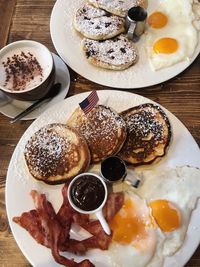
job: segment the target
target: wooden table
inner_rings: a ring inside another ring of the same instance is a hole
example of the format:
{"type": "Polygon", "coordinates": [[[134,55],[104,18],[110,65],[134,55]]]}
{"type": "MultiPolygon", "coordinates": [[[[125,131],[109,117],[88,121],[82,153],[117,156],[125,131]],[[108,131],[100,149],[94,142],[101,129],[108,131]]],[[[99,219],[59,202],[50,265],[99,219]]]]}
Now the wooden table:
{"type": "MultiPolygon", "coordinates": [[[[157,102],[165,107],[177,116],[185,125],[189,130],[200,146],[200,55],[194,63],[185,71],[176,77],[162,84],[139,90],[128,90],[130,91],[149,98],[157,102]]],[[[49,29],[49,21],[52,8],[55,2],[54,0],[0,0],[0,49],[7,43],[23,39],[32,39],[41,42],[47,46],[51,51],[55,52],[51,39],[49,29]]],[[[5,202],[5,188],[7,168],[12,154],[20,138],[26,129],[28,128],[32,121],[20,121],[14,124],[10,124],[8,118],[0,114],[0,266],[9,267],[19,266],[21,267],[30,266],[30,265],[19,249],[13,237],[7,221],[5,202]]],[[[94,89],[98,90],[105,89],[105,87],[94,83],[87,80],[74,72],[70,69],[71,81],[70,90],[68,96],[94,89]]],[[[186,265],[188,267],[200,266],[200,248],[198,248],[194,255],[186,265]]]]}

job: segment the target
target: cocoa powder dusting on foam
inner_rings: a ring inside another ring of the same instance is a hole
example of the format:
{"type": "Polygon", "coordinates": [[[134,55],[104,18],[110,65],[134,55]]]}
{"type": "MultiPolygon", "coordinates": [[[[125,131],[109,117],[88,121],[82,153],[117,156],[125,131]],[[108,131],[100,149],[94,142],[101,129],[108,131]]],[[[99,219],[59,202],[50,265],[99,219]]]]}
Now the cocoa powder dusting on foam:
{"type": "Polygon", "coordinates": [[[57,126],[56,128],[46,127],[40,129],[37,134],[33,136],[27,144],[25,148],[25,156],[31,164],[29,166],[33,172],[40,173],[42,176],[47,178],[52,175],[61,175],[68,169],[66,157],[66,154],[70,151],[72,144],[68,142],[65,138],[59,135],[56,130],[57,126]]]}
{"type": "Polygon", "coordinates": [[[42,81],[43,75],[43,70],[39,63],[37,59],[31,52],[25,53],[22,50],[20,54],[15,54],[11,57],[7,57],[6,61],[2,63],[4,67],[6,75],[6,79],[4,85],[6,87],[8,86],[10,90],[20,91],[25,90],[27,85],[30,81],[34,80],[34,78],[39,76],[40,78],[40,82],[42,81]]]}

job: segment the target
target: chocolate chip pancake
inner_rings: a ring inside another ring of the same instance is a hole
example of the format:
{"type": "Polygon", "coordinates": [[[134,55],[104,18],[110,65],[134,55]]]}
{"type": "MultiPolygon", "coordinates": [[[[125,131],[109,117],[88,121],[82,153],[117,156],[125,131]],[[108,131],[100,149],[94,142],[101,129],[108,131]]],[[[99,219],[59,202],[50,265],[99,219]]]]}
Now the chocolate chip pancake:
{"type": "Polygon", "coordinates": [[[77,108],[67,121],[67,123],[69,126],[74,128],[84,136],[87,142],[91,155],[91,162],[93,163],[98,162],[104,159],[109,156],[116,154],[121,148],[126,138],[126,125],[123,119],[119,116],[117,112],[108,107],[101,105],[96,105],[90,112],[86,114],[79,108],[77,108]]]}
{"type": "Polygon", "coordinates": [[[140,6],[144,8],[147,8],[148,2],[147,0],[109,0],[89,0],[87,1],[96,7],[101,8],[113,14],[123,17],[125,17],[127,13],[130,8],[136,6],[140,6]]]}
{"type": "Polygon", "coordinates": [[[64,182],[82,172],[86,171],[89,165],[90,161],[90,153],[86,142],[84,138],[75,130],[63,124],[58,123],[54,123],[45,126],[39,130],[30,138],[25,147],[24,155],[28,169],[31,174],[34,178],[42,181],[48,184],[59,184],[64,182]]]}
{"type": "Polygon", "coordinates": [[[73,24],[76,30],[82,34],[84,36],[91,39],[98,40],[103,40],[111,38],[125,31],[125,19],[111,14],[107,12],[106,11],[95,7],[87,3],[86,2],[83,6],[78,9],[75,15],[74,19],[73,24]]]}
{"type": "Polygon", "coordinates": [[[156,159],[156,158],[161,157],[165,154],[166,148],[168,147],[171,137],[171,128],[169,120],[167,116],[163,110],[159,106],[150,103],[146,103],[129,109],[124,111],[120,114],[126,123],[127,127],[127,138],[119,154],[122,159],[128,162],[136,165],[140,165],[150,163],[156,159]]]}
{"type": "Polygon", "coordinates": [[[128,40],[128,38],[122,34],[118,36],[108,40],[100,41],[93,40],[84,38],[82,41],[82,48],[88,61],[95,66],[107,69],[116,70],[123,70],[129,67],[137,62],[138,58],[138,52],[135,46],[132,41],[128,40]]]}

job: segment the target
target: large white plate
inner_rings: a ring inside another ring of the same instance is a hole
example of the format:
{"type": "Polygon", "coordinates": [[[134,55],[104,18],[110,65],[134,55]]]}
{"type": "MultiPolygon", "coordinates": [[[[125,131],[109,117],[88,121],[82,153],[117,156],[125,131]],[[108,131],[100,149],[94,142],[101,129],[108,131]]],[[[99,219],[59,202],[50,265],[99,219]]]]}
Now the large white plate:
{"type": "MultiPolygon", "coordinates": [[[[56,103],[64,99],[66,96],[69,90],[70,82],[70,77],[68,69],[66,65],[62,60],[60,57],[53,53],[52,53],[55,65],[56,75],[55,80],[56,84],[57,82],[61,83],[61,88],[58,94],[47,102],[22,118],[21,120],[32,120],[36,118],[40,115],[47,109],[56,103]]],[[[35,102],[27,101],[21,101],[12,99],[4,94],[3,92],[0,92],[0,113],[1,113],[8,117],[13,118],[34,103],[35,102]]]]}
{"type": "MultiPolygon", "coordinates": [[[[190,60],[179,63],[171,67],[154,72],[150,67],[145,52],[144,41],[142,38],[138,44],[137,44],[140,56],[139,61],[137,64],[124,71],[115,71],[98,68],[88,63],[80,47],[81,37],[74,29],[72,25],[73,17],[76,11],[85,0],[57,0],[52,12],[50,24],[50,30],[53,43],[58,53],[62,58],[71,68],[84,77],[96,83],[115,88],[124,88],[131,89],[151,86],[165,81],[175,76],[187,68],[194,60],[200,52],[200,39],[193,56],[190,60]]],[[[153,1],[149,1],[149,10],[153,9],[151,2],[153,1]]]]}
{"type": "MultiPolygon", "coordinates": [[[[62,201],[61,192],[62,185],[56,186],[50,186],[34,180],[28,172],[23,155],[24,147],[27,141],[33,133],[43,126],[49,123],[58,122],[65,123],[68,117],[77,106],[89,93],[83,93],[69,98],[57,104],[50,108],[37,119],[31,125],[24,134],[18,144],[14,152],[8,169],[6,187],[6,205],[9,222],[14,236],[21,250],[33,266],[41,267],[42,266],[49,267],[58,266],[53,259],[50,250],[38,244],[23,228],[12,222],[12,218],[19,215],[23,212],[34,208],[32,200],[29,193],[33,188],[47,194],[48,199],[52,202],[57,211],[60,206],[62,201]]],[[[152,165],[152,168],[162,168],[167,166],[171,167],[180,166],[188,164],[196,167],[200,167],[200,152],[198,146],[189,132],[181,122],[172,114],[166,110],[166,112],[172,124],[173,138],[168,153],[159,163],[152,165]]],[[[198,245],[200,240],[200,205],[198,208],[194,211],[185,242],[181,250],[172,257],[167,259],[164,266],[167,267],[171,266],[175,267],[179,267],[183,266],[193,253],[198,245]]],[[[121,111],[136,105],[147,102],[153,102],[148,99],[132,93],[117,91],[106,90],[98,92],[100,103],[105,104],[112,107],[118,111],[121,111]]],[[[106,259],[102,258],[101,253],[97,253],[91,258],[96,266],[100,267],[105,266],[106,259]]],[[[70,257],[74,257],[74,255],[66,254],[70,257]]]]}

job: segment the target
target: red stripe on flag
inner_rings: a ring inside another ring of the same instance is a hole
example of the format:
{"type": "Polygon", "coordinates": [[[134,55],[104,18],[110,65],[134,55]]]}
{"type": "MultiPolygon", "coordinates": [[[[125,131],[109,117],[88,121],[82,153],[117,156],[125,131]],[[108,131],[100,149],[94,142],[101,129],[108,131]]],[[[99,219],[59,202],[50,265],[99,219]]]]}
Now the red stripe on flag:
{"type": "Polygon", "coordinates": [[[89,96],[80,103],[79,104],[81,108],[84,112],[86,114],[92,110],[94,108],[97,103],[99,99],[96,91],[92,91],[89,96]]]}

